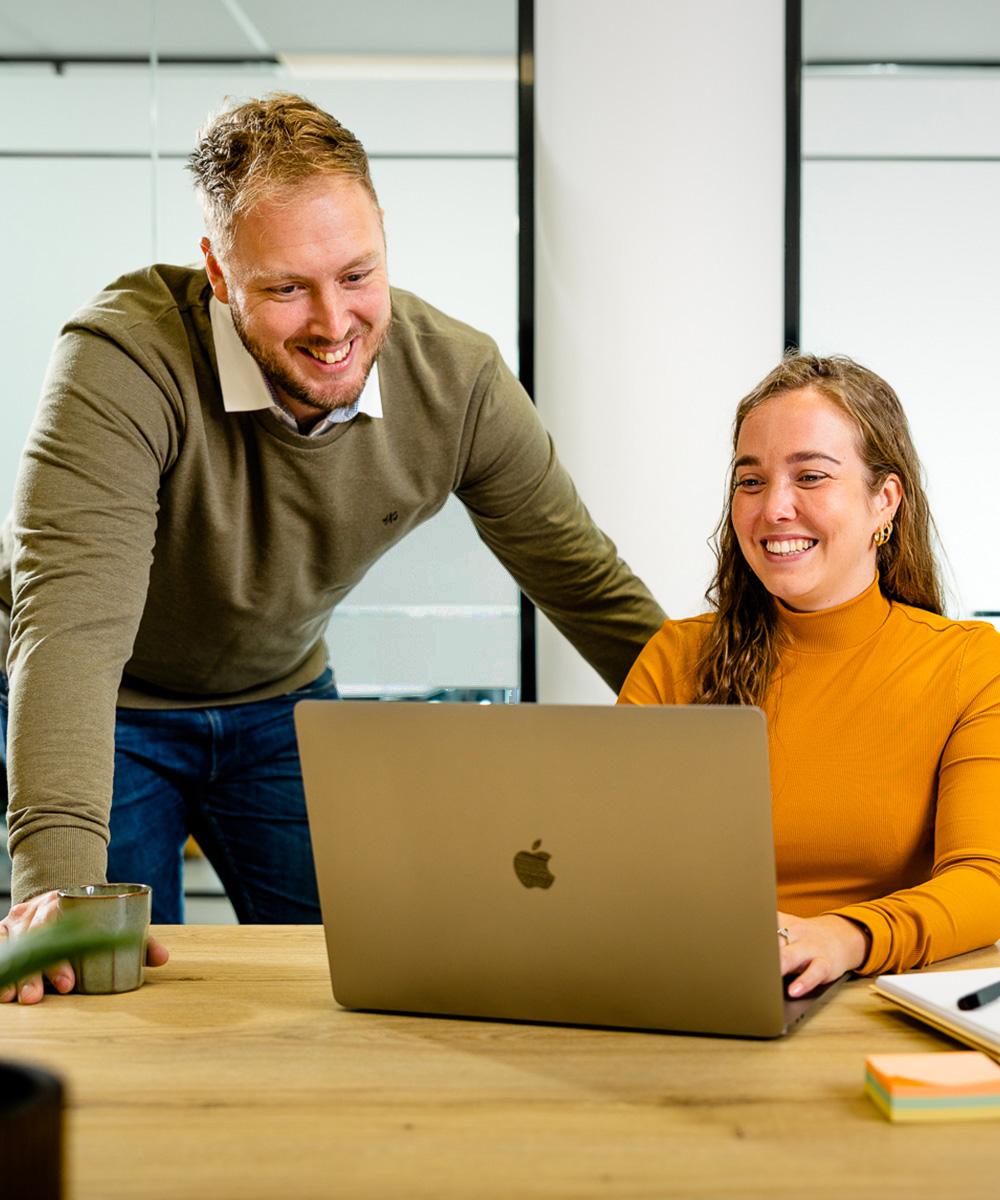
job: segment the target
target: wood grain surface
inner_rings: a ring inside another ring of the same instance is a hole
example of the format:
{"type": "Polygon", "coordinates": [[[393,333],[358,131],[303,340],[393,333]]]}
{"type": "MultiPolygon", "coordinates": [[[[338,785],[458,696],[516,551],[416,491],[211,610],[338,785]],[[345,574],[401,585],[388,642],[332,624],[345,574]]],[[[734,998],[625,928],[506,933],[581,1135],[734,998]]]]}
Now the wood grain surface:
{"type": "MultiPolygon", "coordinates": [[[[35,1008],[6,1005],[0,1009],[0,1056],[52,1068],[67,1084],[67,1200],[358,1198],[700,1197],[996,1197],[1000,1192],[1000,1124],[890,1126],[863,1096],[864,1056],[874,1052],[953,1050],[960,1046],[872,996],[865,981],[848,982],[826,1006],[783,1040],[764,1042],[346,1012],[333,1001],[321,929],[313,927],[204,927],[165,927],[153,932],[171,949],[171,961],[135,993],[117,996],[48,996],[35,1008]]],[[[1000,966],[1000,952],[991,947],[939,967],[1000,966]]]]}

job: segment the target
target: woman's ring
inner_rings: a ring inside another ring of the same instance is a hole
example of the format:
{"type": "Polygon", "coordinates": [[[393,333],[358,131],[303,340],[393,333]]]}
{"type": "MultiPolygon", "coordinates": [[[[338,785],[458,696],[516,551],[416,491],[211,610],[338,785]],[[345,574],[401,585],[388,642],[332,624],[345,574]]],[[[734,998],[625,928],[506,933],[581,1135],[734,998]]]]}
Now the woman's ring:
{"type": "Polygon", "coordinates": [[[791,944],[788,930],[783,927],[777,928],[777,933],[779,937],[783,937],[786,942],[786,946],[791,944]]]}

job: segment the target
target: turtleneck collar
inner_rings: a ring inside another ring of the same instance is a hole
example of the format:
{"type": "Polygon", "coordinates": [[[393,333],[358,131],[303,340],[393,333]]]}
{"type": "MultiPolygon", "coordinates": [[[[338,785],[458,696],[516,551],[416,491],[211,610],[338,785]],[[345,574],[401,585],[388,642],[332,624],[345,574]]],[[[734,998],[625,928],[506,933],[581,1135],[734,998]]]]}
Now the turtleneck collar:
{"type": "Polygon", "coordinates": [[[795,612],[786,607],[779,599],[776,603],[779,620],[795,650],[804,653],[823,653],[850,648],[863,642],[879,630],[888,618],[891,604],[881,593],[877,574],[872,584],[860,595],[842,604],[816,612],[795,612]]]}

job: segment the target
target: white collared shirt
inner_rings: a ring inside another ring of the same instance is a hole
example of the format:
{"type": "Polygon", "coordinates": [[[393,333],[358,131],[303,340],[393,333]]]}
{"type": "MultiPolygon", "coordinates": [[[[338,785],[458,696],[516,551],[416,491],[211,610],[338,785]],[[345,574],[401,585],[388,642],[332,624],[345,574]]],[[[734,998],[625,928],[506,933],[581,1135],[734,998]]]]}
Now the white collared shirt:
{"type": "MultiPolygon", "coordinates": [[[[224,407],[226,412],[241,412],[271,409],[286,426],[299,433],[297,421],[279,402],[273,387],[240,339],[233,324],[229,306],[222,303],[213,295],[210,299],[209,308],[224,407]]],[[[313,427],[306,436],[314,437],[327,431],[333,424],[345,422],[361,412],[373,418],[382,418],[383,412],[377,362],[372,367],[358,401],[346,408],[333,410],[313,427]]]]}

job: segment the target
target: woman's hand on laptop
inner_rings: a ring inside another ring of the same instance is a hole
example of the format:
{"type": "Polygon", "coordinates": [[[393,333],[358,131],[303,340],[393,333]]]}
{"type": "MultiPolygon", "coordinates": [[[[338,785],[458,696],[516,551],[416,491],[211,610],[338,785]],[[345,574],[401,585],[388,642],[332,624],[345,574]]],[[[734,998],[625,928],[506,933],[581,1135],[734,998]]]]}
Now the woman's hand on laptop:
{"type": "MultiPolygon", "coordinates": [[[[6,917],[0,921],[0,944],[56,919],[59,912],[57,891],[52,890],[12,907],[6,917]]],[[[16,1001],[25,1004],[33,1004],[40,1001],[44,994],[43,978],[39,973],[6,988],[0,994],[0,1003],[16,1001]]],[[[76,982],[74,971],[69,962],[63,961],[44,972],[59,993],[66,993],[72,990],[76,982]]],[[[165,964],[169,957],[168,950],[150,937],[147,948],[147,966],[159,966],[165,964]]]]}
{"type": "Polygon", "coordinates": [[[860,966],[868,956],[869,948],[866,934],[860,926],[849,920],[831,914],[805,919],[778,911],[777,918],[779,943],[781,948],[781,968],[783,976],[796,975],[786,989],[791,998],[801,997],[820,985],[834,981],[847,972],[860,966]]]}

